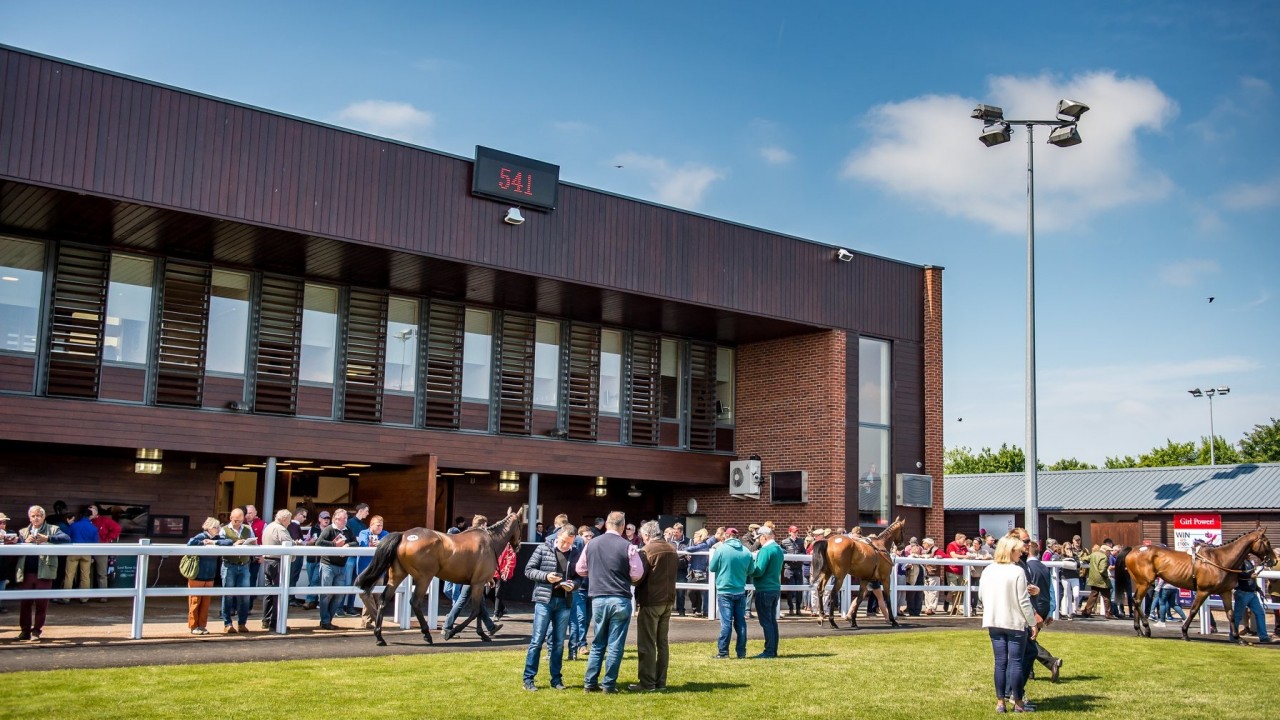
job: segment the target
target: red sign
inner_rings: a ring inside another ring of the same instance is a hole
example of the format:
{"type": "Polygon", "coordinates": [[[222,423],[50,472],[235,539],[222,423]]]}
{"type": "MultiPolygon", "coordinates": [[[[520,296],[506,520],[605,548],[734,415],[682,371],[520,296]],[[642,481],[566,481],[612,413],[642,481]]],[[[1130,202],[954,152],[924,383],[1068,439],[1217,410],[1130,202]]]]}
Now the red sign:
{"type": "Polygon", "coordinates": [[[1199,530],[1221,530],[1221,516],[1214,514],[1178,514],[1174,516],[1174,529],[1199,530]]]}

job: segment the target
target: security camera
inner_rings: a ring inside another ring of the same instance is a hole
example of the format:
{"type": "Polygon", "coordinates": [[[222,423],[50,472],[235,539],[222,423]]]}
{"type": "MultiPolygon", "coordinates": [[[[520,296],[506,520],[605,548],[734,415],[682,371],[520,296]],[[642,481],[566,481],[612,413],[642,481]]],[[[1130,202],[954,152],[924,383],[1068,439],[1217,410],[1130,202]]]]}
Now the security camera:
{"type": "Polygon", "coordinates": [[[518,208],[513,207],[508,210],[506,216],[502,219],[507,223],[513,225],[521,225],[525,220],[518,208]]]}
{"type": "Polygon", "coordinates": [[[854,258],[854,254],[849,251],[842,248],[837,250],[836,257],[837,259],[844,262],[850,262],[854,258]]]}

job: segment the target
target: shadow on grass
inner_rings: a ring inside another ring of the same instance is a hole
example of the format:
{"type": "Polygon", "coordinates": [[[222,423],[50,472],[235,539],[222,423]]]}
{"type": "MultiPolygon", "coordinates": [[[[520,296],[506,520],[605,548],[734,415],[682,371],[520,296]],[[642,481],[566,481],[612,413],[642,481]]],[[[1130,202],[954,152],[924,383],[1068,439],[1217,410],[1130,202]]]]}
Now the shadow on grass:
{"type": "Polygon", "coordinates": [[[1043,711],[1094,712],[1102,699],[1099,695],[1081,695],[1072,695],[1058,696],[1040,701],[1036,710],[1043,711]]]}
{"type": "Polygon", "coordinates": [[[751,685],[746,683],[712,682],[690,682],[677,685],[668,684],[666,694],[679,693],[705,693],[723,690],[741,689],[751,687],[751,685]]]}
{"type": "Polygon", "coordinates": [[[820,658],[827,658],[836,657],[836,653],[829,653],[825,652],[817,653],[790,653],[783,651],[776,659],[784,660],[797,659],[820,658]]]}

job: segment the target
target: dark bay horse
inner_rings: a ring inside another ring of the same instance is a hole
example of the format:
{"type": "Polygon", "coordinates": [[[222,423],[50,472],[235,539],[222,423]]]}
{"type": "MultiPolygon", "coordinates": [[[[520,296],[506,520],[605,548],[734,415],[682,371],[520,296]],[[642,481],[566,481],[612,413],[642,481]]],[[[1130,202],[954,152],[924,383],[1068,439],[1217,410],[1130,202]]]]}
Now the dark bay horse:
{"type": "MultiPolygon", "coordinates": [[[[505,518],[486,527],[473,528],[453,535],[420,528],[388,534],[380,543],[371,563],[354,582],[362,591],[362,602],[376,610],[374,634],[378,645],[383,647],[382,624],[387,605],[399,584],[407,577],[413,577],[414,589],[411,605],[427,643],[433,643],[429,625],[423,614],[423,603],[426,592],[433,578],[470,586],[470,615],[454,629],[457,634],[476,618],[484,601],[483,588],[493,578],[499,555],[507,544],[518,547],[520,530],[524,519],[522,508],[514,513],[509,509],[505,518]],[[387,580],[383,592],[375,597],[371,591],[385,572],[387,580]]],[[[476,631],[484,642],[491,639],[477,622],[476,631]]]]}
{"type": "MultiPolygon", "coordinates": [[[[901,545],[905,522],[898,518],[882,532],[866,541],[853,539],[840,535],[832,538],[815,541],[812,548],[812,562],[811,575],[817,584],[819,603],[819,625],[828,620],[833,628],[837,627],[834,617],[835,596],[849,575],[859,579],[859,591],[845,619],[850,620],[852,629],[858,627],[856,614],[868,591],[871,582],[879,582],[887,589],[892,574],[896,571],[892,556],[892,546],[901,545]],[[834,578],[835,582],[829,593],[825,590],[829,578],[834,578]]],[[[885,619],[893,627],[899,626],[881,590],[874,590],[885,619]]]]}
{"type": "MultiPolygon", "coordinates": [[[[1233,620],[1232,593],[1247,554],[1252,553],[1269,566],[1275,561],[1265,529],[1260,525],[1253,530],[1222,546],[1201,546],[1196,556],[1180,551],[1157,545],[1133,547],[1128,553],[1124,561],[1133,584],[1136,604],[1140,606],[1148,590],[1158,576],[1176,587],[1195,591],[1195,599],[1181,627],[1183,640],[1188,640],[1188,629],[1204,602],[1214,593],[1221,596],[1230,628],[1229,635],[1232,641],[1237,640],[1237,631],[1233,620]]],[[[1134,612],[1134,630],[1139,636],[1152,637],[1145,610],[1139,606],[1134,612]]]]}

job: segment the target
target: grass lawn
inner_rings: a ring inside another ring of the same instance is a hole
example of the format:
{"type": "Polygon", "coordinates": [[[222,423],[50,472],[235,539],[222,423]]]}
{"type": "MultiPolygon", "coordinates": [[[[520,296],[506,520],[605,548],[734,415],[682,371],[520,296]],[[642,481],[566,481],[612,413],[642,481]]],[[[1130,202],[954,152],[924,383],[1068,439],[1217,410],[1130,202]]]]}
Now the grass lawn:
{"type": "MultiPolygon", "coordinates": [[[[712,643],[674,645],[666,693],[585,694],[580,690],[585,662],[565,663],[568,692],[550,691],[544,661],[535,694],[520,689],[524,652],[429,653],[369,658],[9,673],[0,682],[0,717],[29,715],[33,707],[88,710],[94,718],[167,718],[196,714],[241,717],[247,710],[290,717],[323,716],[334,713],[391,720],[401,718],[596,717],[613,711],[635,717],[716,719],[727,716],[738,718],[968,718],[994,715],[991,649],[984,633],[969,630],[783,639],[779,660],[715,661],[712,643]]],[[[1044,715],[1089,714],[1110,718],[1222,718],[1280,674],[1280,652],[1265,648],[1070,633],[1046,633],[1045,644],[1064,659],[1062,683],[1032,679],[1028,691],[1044,715]]],[[[622,667],[621,685],[635,680],[636,657],[630,646],[622,667]]],[[[749,644],[749,655],[761,651],[760,640],[749,644]]],[[[211,658],[224,648],[210,647],[211,658]]]]}

